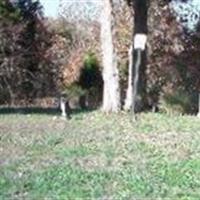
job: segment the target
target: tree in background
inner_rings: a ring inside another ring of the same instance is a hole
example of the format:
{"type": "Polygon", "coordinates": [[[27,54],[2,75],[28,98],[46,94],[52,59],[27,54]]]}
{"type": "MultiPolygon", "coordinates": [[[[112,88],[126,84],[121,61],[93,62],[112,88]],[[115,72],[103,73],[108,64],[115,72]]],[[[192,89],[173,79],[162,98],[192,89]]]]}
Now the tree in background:
{"type": "Polygon", "coordinates": [[[177,70],[176,61],[176,57],[184,50],[183,43],[183,30],[181,26],[177,21],[168,3],[161,1],[152,1],[149,9],[148,28],[149,26],[148,49],[148,54],[147,77],[147,86],[148,98],[150,106],[155,108],[158,104],[160,98],[165,94],[171,94],[172,91],[176,91],[179,84],[180,86],[180,78],[179,74],[177,70]]]}
{"type": "MultiPolygon", "coordinates": [[[[187,7],[191,11],[184,16],[180,17],[184,12],[174,12],[174,4],[182,5],[178,1],[174,1],[169,4],[162,1],[153,1],[150,8],[149,27],[149,43],[148,47],[149,51],[149,60],[147,69],[148,85],[147,89],[152,102],[158,103],[160,110],[183,113],[197,113],[197,93],[199,90],[199,76],[198,41],[198,33],[196,28],[194,28],[193,17],[191,20],[193,9],[191,6],[187,7]],[[193,27],[191,30],[191,23],[193,27]]],[[[188,3],[184,2],[182,8],[183,10],[188,3]]]]}
{"type": "Polygon", "coordinates": [[[90,52],[85,56],[84,61],[84,65],[80,72],[80,75],[78,83],[82,88],[85,92],[85,94],[81,96],[80,101],[81,108],[94,108],[98,106],[102,99],[102,94],[103,82],[98,60],[95,54],[91,52],[90,52]]]}
{"type": "Polygon", "coordinates": [[[121,99],[122,106],[128,109],[129,109],[132,103],[131,98],[132,98],[131,93],[132,95],[132,76],[127,76],[132,73],[130,72],[129,74],[130,68],[132,71],[132,64],[131,64],[133,60],[132,57],[132,43],[133,31],[134,29],[133,24],[134,14],[132,9],[128,6],[124,0],[115,0],[113,4],[113,9],[115,24],[115,34],[113,39],[114,43],[114,47],[118,57],[118,66],[119,72],[121,99]],[[125,98],[127,95],[130,96],[130,100],[129,98],[125,98]],[[127,88],[127,84],[128,86],[128,91],[127,88]]]}
{"type": "MultiPolygon", "coordinates": [[[[179,1],[167,1],[159,0],[145,1],[129,0],[130,9],[126,7],[123,0],[107,1],[103,1],[104,6],[100,5],[100,0],[96,5],[94,1],[88,0],[83,2],[71,1],[64,7],[58,19],[44,19],[41,6],[38,1],[26,0],[18,0],[12,1],[2,0],[0,3],[0,40],[1,44],[0,55],[0,88],[2,103],[8,102],[12,104],[23,99],[29,104],[36,98],[59,95],[65,88],[75,83],[85,87],[83,82],[87,82],[88,67],[84,68],[88,62],[93,56],[97,58],[99,72],[103,72],[104,83],[103,104],[104,111],[108,112],[119,111],[124,100],[126,86],[128,85],[127,96],[131,97],[133,90],[129,90],[133,85],[132,80],[132,76],[134,60],[134,51],[130,51],[128,59],[128,49],[133,46],[133,37],[134,33],[148,33],[148,51],[143,56],[143,64],[140,73],[139,103],[138,110],[141,108],[147,109],[146,104],[151,107],[158,106],[162,111],[163,105],[163,99],[167,99],[173,102],[183,105],[195,99],[191,107],[185,110],[197,110],[197,97],[191,97],[199,91],[199,81],[198,42],[199,38],[197,28],[193,33],[180,25],[185,21],[185,16],[178,17],[172,9],[174,3],[179,1]],[[99,23],[101,7],[103,10],[103,20],[99,23]],[[127,65],[129,59],[129,70],[127,65]],[[102,63],[98,61],[102,59],[102,63]]],[[[127,109],[130,109],[131,101],[129,98],[129,104],[125,104],[127,109]]],[[[95,83],[94,77],[89,81],[95,83]]],[[[193,14],[187,14],[187,17],[193,16],[193,14]]]]}
{"type": "Polygon", "coordinates": [[[199,12],[200,8],[194,1],[190,1],[188,0],[183,2],[179,2],[173,1],[172,5],[176,15],[177,20],[181,23],[183,27],[184,39],[184,44],[183,42],[184,49],[178,57],[177,55],[177,67],[182,78],[182,84],[186,92],[190,98],[190,110],[194,113],[198,112],[198,116],[200,116],[200,94],[199,96],[200,90],[200,72],[199,67],[200,63],[199,54],[200,54],[199,47],[199,39],[200,35],[199,32],[200,16],[199,12]]]}
{"type": "Polygon", "coordinates": [[[16,91],[22,72],[22,70],[18,65],[21,59],[20,50],[20,46],[18,43],[20,36],[21,30],[22,32],[23,27],[20,23],[21,17],[18,9],[15,8],[10,2],[6,0],[2,0],[0,3],[0,47],[1,45],[0,52],[0,81],[1,99],[1,103],[5,103],[4,100],[9,99],[10,99],[10,103],[13,104],[16,95],[16,91]]]}
{"type": "Polygon", "coordinates": [[[114,28],[115,24],[113,13],[113,1],[111,0],[104,0],[102,6],[103,6],[101,18],[101,40],[102,50],[103,78],[104,82],[103,97],[103,111],[108,112],[117,112],[119,111],[121,106],[120,103],[120,92],[119,81],[118,60],[115,47],[114,46],[114,28]]]}
{"type": "Polygon", "coordinates": [[[45,89],[48,85],[47,78],[50,74],[48,71],[48,66],[43,64],[46,61],[44,56],[46,50],[49,45],[49,39],[50,35],[47,30],[43,23],[42,12],[42,8],[38,1],[26,0],[18,0],[10,2],[5,0],[1,2],[5,11],[0,13],[1,19],[1,35],[2,51],[0,52],[2,60],[1,62],[1,81],[2,93],[8,95],[3,100],[10,100],[10,104],[14,104],[21,99],[26,101],[34,99],[37,95],[39,91],[44,93],[45,89]],[[14,18],[13,16],[18,16],[14,18]],[[7,15],[6,13],[7,8],[7,15]]]}
{"type": "MultiPolygon", "coordinates": [[[[85,107],[88,103],[87,99],[91,99],[95,90],[96,94],[96,98],[102,94],[102,87],[98,86],[102,84],[101,81],[102,77],[99,77],[100,73],[102,70],[99,60],[101,54],[100,43],[100,24],[98,20],[100,11],[99,8],[99,3],[89,0],[83,2],[77,1],[60,1],[60,16],[57,22],[57,33],[62,37],[68,40],[68,48],[65,49],[65,54],[66,60],[63,66],[63,72],[64,88],[67,88],[67,93],[74,94],[79,93],[77,95],[81,94],[80,101],[81,107],[85,107]],[[99,85],[95,83],[100,80],[99,85]],[[58,30],[63,33],[61,35],[58,30]],[[84,91],[80,92],[81,88],[84,91]],[[96,76],[98,73],[98,77],[96,76]]],[[[101,102],[101,98],[98,98],[99,102],[101,102]]],[[[91,100],[89,104],[91,105],[91,100]]]]}
{"type": "Polygon", "coordinates": [[[127,92],[125,110],[130,110],[132,106],[134,110],[134,113],[136,110],[136,112],[145,108],[146,104],[145,100],[146,96],[146,52],[142,53],[141,64],[141,66],[138,72],[135,69],[136,59],[133,58],[138,54],[136,54],[136,50],[134,50],[134,37],[138,34],[142,34],[147,35],[148,31],[147,21],[148,15],[149,2],[146,0],[128,0],[128,4],[132,9],[134,14],[133,27],[134,28],[133,32],[132,41],[132,45],[129,51],[129,58],[130,56],[129,63],[129,82],[127,92]],[[136,81],[134,84],[133,81],[133,76],[137,76],[137,72],[138,74],[138,81],[139,85],[137,94],[135,95],[137,88],[135,87],[136,81]]]}

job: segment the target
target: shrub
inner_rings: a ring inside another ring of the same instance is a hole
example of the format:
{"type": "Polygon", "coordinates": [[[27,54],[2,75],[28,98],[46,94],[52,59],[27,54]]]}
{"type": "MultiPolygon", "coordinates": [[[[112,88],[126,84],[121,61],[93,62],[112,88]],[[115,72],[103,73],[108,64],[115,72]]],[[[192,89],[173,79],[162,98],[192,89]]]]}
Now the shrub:
{"type": "Polygon", "coordinates": [[[90,52],[86,54],[84,58],[84,65],[81,71],[80,76],[79,83],[83,88],[88,90],[93,87],[100,88],[101,88],[103,83],[102,78],[102,77],[98,60],[95,54],[91,52],[90,52]]]}
{"type": "Polygon", "coordinates": [[[83,96],[88,92],[82,88],[82,87],[75,83],[65,88],[64,92],[63,90],[63,95],[65,95],[69,101],[70,100],[75,98],[79,98],[83,96]]]}
{"type": "Polygon", "coordinates": [[[187,93],[183,91],[178,90],[171,94],[164,94],[160,99],[159,103],[159,107],[160,111],[171,115],[177,114],[181,114],[188,113],[191,109],[191,97],[187,93]]]}
{"type": "Polygon", "coordinates": [[[91,52],[89,52],[85,55],[84,60],[84,65],[80,73],[80,77],[78,83],[78,85],[82,87],[86,92],[85,95],[82,96],[80,100],[80,104],[82,108],[90,107],[91,108],[98,107],[101,101],[103,82],[103,81],[98,60],[95,54],[91,52]]]}

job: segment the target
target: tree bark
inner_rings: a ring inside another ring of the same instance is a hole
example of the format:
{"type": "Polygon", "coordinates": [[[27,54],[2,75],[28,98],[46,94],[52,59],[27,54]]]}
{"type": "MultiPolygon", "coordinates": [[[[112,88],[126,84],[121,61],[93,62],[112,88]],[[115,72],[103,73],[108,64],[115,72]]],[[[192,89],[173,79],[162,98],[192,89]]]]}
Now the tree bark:
{"type": "MultiPolygon", "coordinates": [[[[138,74],[132,73],[132,76],[138,76],[137,86],[134,86],[132,93],[133,97],[135,95],[132,100],[137,102],[132,102],[132,106],[135,105],[132,109],[136,112],[144,110],[146,105],[146,50],[143,52],[139,52],[141,58],[140,63],[138,74]],[[137,88],[137,93],[134,89],[137,88]]],[[[149,1],[147,0],[135,0],[133,4],[132,4],[135,15],[134,16],[134,36],[137,34],[146,34],[147,36],[148,30],[148,25],[147,25],[149,1]]],[[[133,67],[135,68],[137,64],[138,63],[134,63],[137,62],[134,56],[138,56],[138,52],[134,48],[133,52],[134,62],[133,67]]],[[[136,72],[136,69],[132,69],[132,71],[136,72]]]]}
{"type": "Polygon", "coordinates": [[[103,0],[103,6],[101,20],[101,41],[103,65],[103,79],[104,83],[103,94],[103,108],[102,106],[103,111],[108,112],[118,112],[120,109],[120,95],[119,78],[119,74],[117,64],[117,55],[115,51],[114,44],[114,18],[112,10],[113,6],[113,1],[111,0],[103,0]]]}
{"type": "MultiPolygon", "coordinates": [[[[146,74],[146,51],[147,53],[146,49],[145,51],[141,53],[141,62],[139,70],[139,76],[137,92],[136,106],[135,110],[137,111],[141,111],[145,110],[146,104],[146,96],[147,98],[146,89],[147,85],[146,84],[146,79],[147,81],[146,74]]],[[[135,5],[135,35],[139,33],[146,34],[147,36],[148,32],[148,24],[147,26],[148,20],[148,9],[149,5],[148,5],[150,1],[148,0],[136,0],[135,5]]],[[[136,55],[138,54],[135,51],[136,55]]]]}
{"type": "Polygon", "coordinates": [[[128,87],[126,93],[126,97],[125,101],[124,110],[128,111],[131,110],[131,109],[133,98],[132,99],[133,95],[132,96],[133,89],[133,73],[132,71],[134,67],[133,64],[134,63],[133,58],[133,43],[132,43],[129,50],[129,64],[128,69],[129,67],[128,78],[128,87]]]}
{"type": "Polygon", "coordinates": [[[133,3],[134,14],[135,12],[134,21],[134,25],[135,23],[134,30],[135,34],[141,33],[146,34],[147,34],[148,30],[147,22],[148,14],[148,5],[149,7],[148,2],[150,1],[146,0],[135,0],[134,5],[133,3]]]}
{"type": "Polygon", "coordinates": [[[139,72],[141,63],[141,59],[142,51],[141,49],[137,49],[137,55],[135,67],[134,78],[132,95],[132,111],[134,115],[136,111],[137,96],[138,92],[138,90],[139,76],[139,72]]]}

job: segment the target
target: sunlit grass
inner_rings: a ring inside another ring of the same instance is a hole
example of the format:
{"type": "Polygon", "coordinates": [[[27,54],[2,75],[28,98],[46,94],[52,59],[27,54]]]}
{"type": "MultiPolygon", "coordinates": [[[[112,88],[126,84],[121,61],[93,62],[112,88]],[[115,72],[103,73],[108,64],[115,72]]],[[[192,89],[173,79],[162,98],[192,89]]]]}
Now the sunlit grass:
{"type": "Polygon", "coordinates": [[[188,199],[200,199],[200,120],[195,117],[189,116],[170,116],[159,114],[145,113],[138,115],[138,122],[132,123],[130,115],[123,113],[110,115],[106,115],[97,111],[92,112],[74,113],[71,120],[64,120],[57,116],[41,114],[16,114],[0,115],[0,199],[149,199],[179,199],[183,200],[188,199]]]}

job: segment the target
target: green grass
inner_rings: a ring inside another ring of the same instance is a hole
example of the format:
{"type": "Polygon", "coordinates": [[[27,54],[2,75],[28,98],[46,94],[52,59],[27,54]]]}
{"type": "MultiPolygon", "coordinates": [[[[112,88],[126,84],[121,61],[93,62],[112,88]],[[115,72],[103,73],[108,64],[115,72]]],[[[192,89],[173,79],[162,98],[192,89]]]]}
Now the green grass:
{"type": "Polygon", "coordinates": [[[4,114],[0,115],[0,200],[20,199],[34,200],[43,199],[57,200],[68,199],[144,199],[152,200],[159,199],[196,200],[200,199],[200,119],[190,116],[170,116],[159,114],[144,113],[140,115],[138,121],[133,123],[128,115],[123,113],[118,114],[106,115],[100,112],[94,111],[92,112],[78,113],[74,113],[71,120],[66,121],[61,118],[43,114],[4,114]]]}

